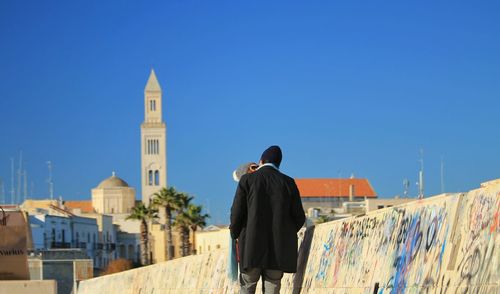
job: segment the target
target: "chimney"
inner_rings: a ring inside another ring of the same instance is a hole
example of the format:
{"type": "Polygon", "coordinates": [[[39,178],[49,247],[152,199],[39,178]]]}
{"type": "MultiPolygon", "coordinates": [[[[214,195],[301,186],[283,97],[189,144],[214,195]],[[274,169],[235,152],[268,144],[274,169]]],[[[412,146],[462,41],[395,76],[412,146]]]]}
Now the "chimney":
{"type": "Polygon", "coordinates": [[[350,184],[349,187],[349,201],[352,201],[350,202],[354,201],[354,184],[350,184]]]}

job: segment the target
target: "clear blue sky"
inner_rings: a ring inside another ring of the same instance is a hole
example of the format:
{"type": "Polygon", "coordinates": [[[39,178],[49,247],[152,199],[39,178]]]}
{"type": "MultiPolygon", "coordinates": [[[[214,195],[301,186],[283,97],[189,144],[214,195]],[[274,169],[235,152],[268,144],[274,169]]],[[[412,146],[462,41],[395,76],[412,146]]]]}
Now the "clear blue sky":
{"type": "Polygon", "coordinates": [[[389,197],[402,193],[402,180],[407,177],[412,183],[410,194],[415,195],[420,147],[424,149],[426,176],[426,194],[440,193],[440,157],[445,158],[445,191],[464,191],[477,187],[480,182],[500,177],[500,2],[492,1],[228,1],[0,1],[0,176],[6,183],[6,195],[10,189],[10,159],[23,150],[36,199],[48,196],[46,159],[54,163],[55,193],[67,199],[90,199],[90,190],[113,171],[140,191],[140,124],[143,119],[143,91],[150,70],[153,66],[164,91],[164,115],[168,130],[168,180],[170,185],[195,195],[198,202],[209,207],[215,223],[225,223],[236,185],[231,178],[231,171],[242,162],[257,160],[267,146],[278,143],[284,151],[282,170],[293,177],[346,177],[352,174],[368,178],[380,196],[389,197]]]}

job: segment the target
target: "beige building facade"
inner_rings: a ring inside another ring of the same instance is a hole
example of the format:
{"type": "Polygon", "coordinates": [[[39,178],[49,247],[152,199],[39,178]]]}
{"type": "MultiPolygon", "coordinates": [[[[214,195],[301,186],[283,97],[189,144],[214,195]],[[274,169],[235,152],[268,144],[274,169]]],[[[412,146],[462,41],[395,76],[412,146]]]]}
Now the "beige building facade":
{"type": "MultiPolygon", "coordinates": [[[[168,260],[167,249],[166,235],[167,233],[165,229],[163,224],[154,223],[149,226],[150,232],[150,249],[152,256],[152,262],[155,263],[166,261],[168,260]]],[[[182,257],[182,241],[180,232],[174,227],[172,227],[172,240],[174,248],[174,253],[173,257],[174,259],[182,257]]]]}
{"type": "Polygon", "coordinates": [[[365,200],[365,206],[366,212],[368,212],[376,210],[395,206],[399,205],[418,200],[419,199],[413,198],[388,198],[384,199],[369,199],[365,200]]]}
{"type": "Polygon", "coordinates": [[[97,213],[106,214],[113,214],[130,213],[135,204],[135,189],[129,186],[124,180],[120,178],[119,179],[113,171],[112,176],[102,181],[96,188],[92,189],[92,206],[97,213]]]}
{"type": "Polygon", "coordinates": [[[201,254],[216,250],[229,248],[229,243],[231,238],[229,228],[225,227],[209,226],[205,230],[201,231],[197,231],[195,234],[195,240],[196,254],[201,254]]]}

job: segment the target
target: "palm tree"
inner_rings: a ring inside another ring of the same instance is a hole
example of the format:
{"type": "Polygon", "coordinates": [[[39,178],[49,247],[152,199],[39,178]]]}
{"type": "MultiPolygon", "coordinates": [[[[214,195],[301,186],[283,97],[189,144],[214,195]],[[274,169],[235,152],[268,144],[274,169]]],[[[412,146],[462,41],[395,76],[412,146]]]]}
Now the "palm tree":
{"type": "Polygon", "coordinates": [[[190,222],[190,227],[193,232],[193,241],[192,246],[193,250],[193,254],[196,254],[195,234],[198,228],[198,227],[202,228],[206,226],[206,220],[210,217],[209,214],[202,214],[202,206],[200,205],[189,204],[188,208],[186,212],[187,215],[190,222]]]}
{"type": "Polygon", "coordinates": [[[181,207],[180,197],[181,193],[178,192],[174,187],[170,187],[166,188],[164,187],[153,195],[153,205],[157,207],[160,206],[164,207],[165,211],[165,225],[167,233],[167,252],[168,260],[172,259],[174,255],[172,236],[172,212],[176,211],[181,207]]]}
{"type": "Polygon", "coordinates": [[[140,250],[141,264],[145,265],[149,264],[148,241],[148,221],[157,218],[157,214],[158,210],[153,208],[147,207],[141,201],[139,204],[132,208],[132,213],[125,219],[130,220],[138,220],[141,222],[140,229],[141,233],[141,237],[140,244],[141,242],[140,250]]]}
{"type": "Polygon", "coordinates": [[[323,223],[328,222],[330,221],[330,217],[323,215],[322,215],[318,217],[315,222],[316,224],[320,224],[323,223]]]}
{"type": "Polygon", "coordinates": [[[190,221],[189,216],[187,212],[191,201],[194,197],[187,195],[189,194],[181,193],[179,195],[179,201],[180,205],[178,208],[177,213],[174,224],[180,231],[181,234],[182,250],[181,252],[182,256],[187,256],[189,253],[189,235],[190,221]]]}

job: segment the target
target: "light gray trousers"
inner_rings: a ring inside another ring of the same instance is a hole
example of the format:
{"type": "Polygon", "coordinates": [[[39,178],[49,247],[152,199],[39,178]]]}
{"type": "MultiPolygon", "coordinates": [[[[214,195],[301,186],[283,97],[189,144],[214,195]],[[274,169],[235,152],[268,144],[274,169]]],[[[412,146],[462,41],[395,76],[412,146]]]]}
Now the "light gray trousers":
{"type": "Polygon", "coordinates": [[[283,276],[283,271],[277,270],[273,270],[256,268],[253,268],[242,271],[240,274],[240,283],[241,287],[240,294],[251,294],[255,293],[258,280],[259,280],[262,275],[262,292],[267,294],[268,293],[278,294],[280,292],[281,284],[281,280],[283,276]]]}

